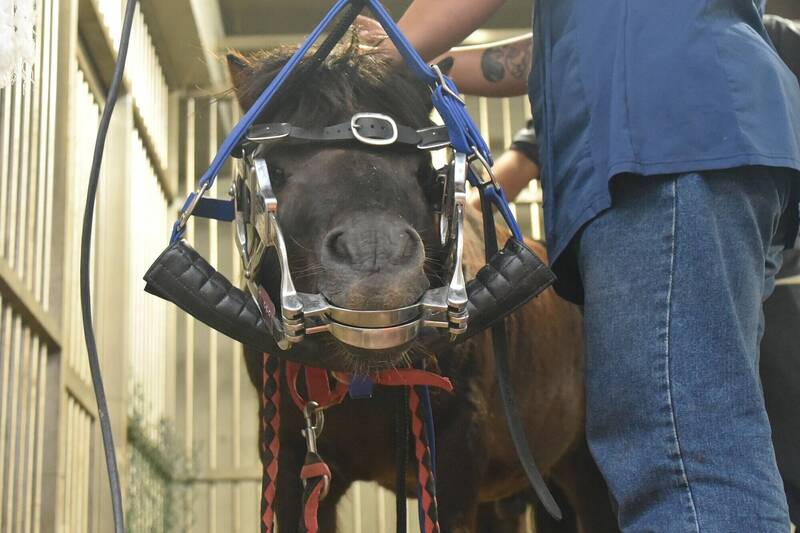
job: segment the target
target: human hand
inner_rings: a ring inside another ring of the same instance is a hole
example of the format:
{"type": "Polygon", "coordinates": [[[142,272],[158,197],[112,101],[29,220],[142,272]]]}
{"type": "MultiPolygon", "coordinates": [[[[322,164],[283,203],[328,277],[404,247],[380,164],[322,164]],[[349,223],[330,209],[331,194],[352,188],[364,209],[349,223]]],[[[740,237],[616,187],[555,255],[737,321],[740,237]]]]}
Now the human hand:
{"type": "Polygon", "coordinates": [[[353,27],[357,33],[361,46],[366,49],[381,54],[394,61],[400,61],[400,55],[396,48],[379,22],[372,18],[362,15],[358,15],[353,23],[353,27]]]}

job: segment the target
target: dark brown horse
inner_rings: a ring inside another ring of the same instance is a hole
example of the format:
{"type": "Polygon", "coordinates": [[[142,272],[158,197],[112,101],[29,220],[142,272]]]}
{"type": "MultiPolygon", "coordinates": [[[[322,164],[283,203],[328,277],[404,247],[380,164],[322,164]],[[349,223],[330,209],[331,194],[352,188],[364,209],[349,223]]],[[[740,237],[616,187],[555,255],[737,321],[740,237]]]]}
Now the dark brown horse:
{"type": "MultiPolygon", "coordinates": [[[[279,145],[268,156],[279,205],[279,218],[286,240],[298,290],[323,293],[332,303],[358,309],[392,309],[416,302],[427,288],[441,283],[437,260],[439,249],[431,196],[432,168],[428,153],[359,146],[340,148],[279,145]]],[[[438,354],[423,353],[413,346],[378,353],[353,351],[335,343],[317,356],[327,366],[356,372],[404,365],[409,359],[428,358],[428,364],[454,381],[455,393],[431,392],[436,427],[440,521],[443,532],[516,531],[515,518],[502,520],[503,506],[494,503],[524,491],[528,484],[507,430],[496,382],[490,339],[484,334],[438,354]]],[[[513,384],[539,467],[574,511],[583,531],[611,532],[614,527],[604,486],[587,452],[583,431],[584,394],[580,312],[548,290],[508,319],[513,384]]],[[[302,63],[305,74],[289,85],[262,119],[310,128],[346,122],[357,111],[391,114],[398,122],[418,129],[429,125],[430,100],[428,90],[405,72],[351,46],[339,49],[314,70],[302,63]]],[[[378,387],[371,400],[348,400],[326,412],[326,427],[318,448],[334,474],[330,492],[320,509],[320,531],[335,532],[335,505],[354,480],[372,480],[394,489],[393,414],[397,391],[378,387]]],[[[282,396],[277,512],[280,532],[296,530],[302,506],[299,473],[306,447],[300,432],[303,418],[286,394],[282,396]]],[[[229,64],[240,103],[246,109],[288,58],[291,51],[281,50],[249,59],[231,54],[229,64]]],[[[468,280],[484,262],[477,214],[469,215],[465,253],[468,280]]],[[[245,354],[252,382],[260,386],[261,354],[245,354]]],[[[261,283],[276,295],[275,278],[267,275],[264,269],[261,283]]],[[[528,243],[544,257],[542,246],[528,243]]],[[[416,491],[410,482],[409,496],[416,491]]]]}

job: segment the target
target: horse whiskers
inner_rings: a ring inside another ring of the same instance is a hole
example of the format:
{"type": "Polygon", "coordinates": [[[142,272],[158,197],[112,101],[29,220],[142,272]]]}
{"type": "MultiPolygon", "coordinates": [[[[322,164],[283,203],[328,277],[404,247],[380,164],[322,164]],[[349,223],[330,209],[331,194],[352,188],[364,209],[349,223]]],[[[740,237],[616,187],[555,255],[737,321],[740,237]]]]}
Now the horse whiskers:
{"type": "Polygon", "coordinates": [[[292,274],[294,281],[299,280],[307,278],[321,274],[325,272],[325,269],[318,270],[311,270],[297,274],[292,274]]]}
{"type": "Polygon", "coordinates": [[[398,354],[376,352],[373,358],[353,355],[342,345],[338,341],[331,339],[325,339],[322,345],[321,356],[317,363],[324,367],[326,363],[335,362],[338,369],[356,375],[366,375],[376,372],[386,372],[396,371],[400,368],[412,368],[413,364],[415,351],[420,352],[417,341],[409,348],[398,354]]]}
{"type": "Polygon", "coordinates": [[[303,271],[296,274],[292,273],[293,278],[296,279],[306,278],[324,273],[326,271],[323,269],[308,269],[310,270],[303,271]]]}
{"type": "Polygon", "coordinates": [[[295,279],[302,279],[304,278],[322,274],[326,272],[326,267],[320,263],[310,263],[303,267],[297,267],[293,265],[291,269],[292,275],[295,279]]]}
{"type": "Polygon", "coordinates": [[[296,259],[291,262],[291,266],[290,268],[293,274],[296,272],[301,273],[308,270],[315,269],[324,269],[326,268],[323,264],[318,261],[305,260],[304,263],[301,259],[296,259]]]}
{"type": "Polygon", "coordinates": [[[339,357],[343,355],[347,355],[347,353],[337,341],[329,340],[324,343],[324,352],[321,362],[329,360],[335,357],[339,357]]]}
{"type": "Polygon", "coordinates": [[[431,259],[431,260],[426,259],[423,263],[425,267],[426,267],[431,270],[436,271],[437,271],[442,268],[443,264],[440,262],[436,260],[431,259]]]}
{"type": "Polygon", "coordinates": [[[425,356],[430,357],[435,357],[435,354],[428,349],[426,345],[416,340],[412,345],[410,349],[415,351],[425,356]]]}
{"type": "Polygon", "coordinates": [[[432,352],[423,344],[416,340],[409,349],[408,352],[414,355],[419,355],[421,360],[430,360],[435,364],[438,362],[436,354],[432,352]]]}
{"type": "Polygon", "coordinates": [[[308,252],[313,253],[314,253],[314,251],[300,243],[294,236],[290,235],[289,236],[290,240],[297,246],[302,249],[308,252]]]}

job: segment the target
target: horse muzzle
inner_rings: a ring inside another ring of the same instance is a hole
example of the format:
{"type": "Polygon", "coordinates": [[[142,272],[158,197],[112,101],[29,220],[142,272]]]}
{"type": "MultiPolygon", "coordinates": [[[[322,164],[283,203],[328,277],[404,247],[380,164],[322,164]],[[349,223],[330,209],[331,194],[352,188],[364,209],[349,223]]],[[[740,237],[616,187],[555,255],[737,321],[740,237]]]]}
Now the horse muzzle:
{"type": "Polygon", "coordinates": [[[278,346],[285,350],[302,341],[306,336],[326,332],[344,344],[356,348],[370,350],[387,350],[399,347],[413,340],[424,327],[447,329],[453,337],[466,332],[468,318],[466,289],[462,265],[467,164],[466,156],[459,154],[450,168],[444,193],[447,207],[440,215],[441,240],[448,251],[447,285],[426,291],[416,304],[402,308],[372,311],[341,308],[328,301],[323,295],[297,292],[292,277],[285,240],[277,218],[278,202],[273,190],[267,163],[256,146],[244,152],[240,175],[234,182],[231,193],[234,200],[237,246],[243,262],[245,279],[278,346]],[[268,294],[255,280],[263,262],[264,252],[274,247],[280,271],[280,313],[268,294]]]}

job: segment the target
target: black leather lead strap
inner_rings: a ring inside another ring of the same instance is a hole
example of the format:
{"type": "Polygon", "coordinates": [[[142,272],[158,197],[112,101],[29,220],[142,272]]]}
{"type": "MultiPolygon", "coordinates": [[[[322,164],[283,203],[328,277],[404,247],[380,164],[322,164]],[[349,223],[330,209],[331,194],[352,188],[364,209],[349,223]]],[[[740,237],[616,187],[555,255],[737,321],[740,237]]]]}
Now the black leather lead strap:
{"type": "MultiPolygon", "coordinates": [[[[536,464],[525,433],[509,376],[510,372],[508,354],[508,345],[504,320],[498,320],[491,326],[491,330],[497,377],[509,430],[519,459],[538,498],[551,516],[557,520],[561,520],[562,513],[549,490],[536,464]]],[[[487,262],[498,253],[497,237],[493,219],[491,203],[486,196],[483,187],[490,185],[479,186],[483,221],[485,253],[487,262]]]]}

